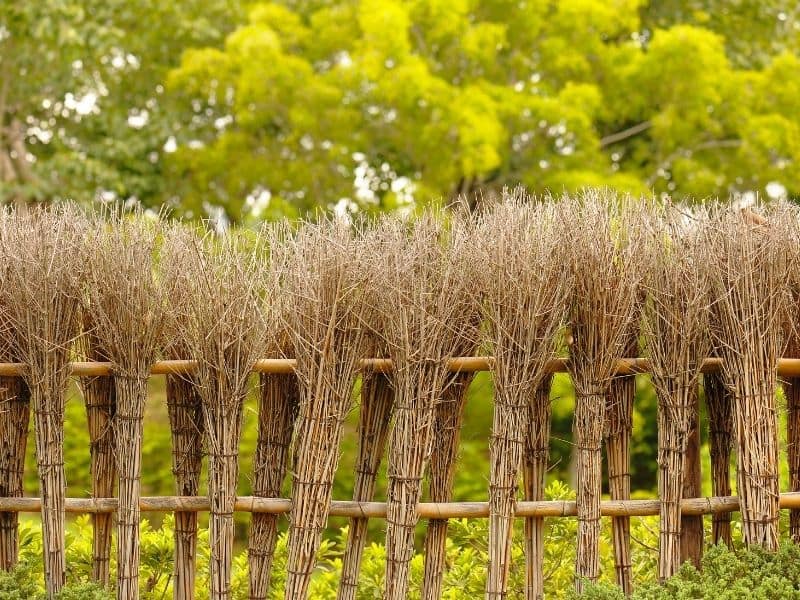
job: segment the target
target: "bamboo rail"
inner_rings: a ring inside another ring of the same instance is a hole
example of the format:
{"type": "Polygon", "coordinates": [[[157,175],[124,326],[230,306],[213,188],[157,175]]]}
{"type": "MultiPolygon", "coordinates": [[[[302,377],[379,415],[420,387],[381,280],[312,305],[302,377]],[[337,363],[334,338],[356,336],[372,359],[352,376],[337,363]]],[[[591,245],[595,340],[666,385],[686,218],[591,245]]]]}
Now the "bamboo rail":
{"type": "MultiPolygon", "coordinates": [[[[421,503],[417,505],[417,513],[421,519],[489,518],[489,502],[473,502],[421,503]]],[[[207,512],[210,508],[208,498],[204,496],[154,496],[140,498],[140,511],[145,512],[207,512]]],[[[515,517],[573,517],[577,515],[576,501],[517,501],[515,517]]],[[[683,515],[703,515],[736,512],[739,508],[739,500],[736,496],[685,498],[680,505],[683,515]]],[[[660,501],[656,499],[641,499],[637,500],[606,500],[601,503],[601,514],[608,517],[627,516],[655,516],[659,514],[660,501]]],[[[334,500],[331,504],[330,516],[362,518],[386,518],[386,502],[362,502],[334,500]]],[[[290,499],[242,496],[237,498],[234,508],[236,512],[281,514],[291,512],[291,503],[290,499]]],[[[115,512],[117,505],[117,498],[65,498],[65,509],[67,513],[90,514],[115,512]]],[[[41,511],[41,499],[34,497],[1,497],[0,502],[0,512],[35,513],[41,511]]],[[[780,509],[800,509],[800,491],[780,494],[780,509]]]]}
{"type": "MultiPolygon", "coordinates": [[[[449,369],[454,372],[469,372],[488,371],[492,369],[493,358],[488,355],[478,357],[457,357],[449,360],[449,369]]],[[[151,375],[188,374],[196,370],[198,364],[193,360],[162,360],[155,362],[151,369],[151,375]]],[[[113,375],[113,364],[108,362],[71,362],[70,367],[70,375],[84,377],[113,375]]],[[[252,371],[260,373],[285,374],[292,373],[296,364],[295,359],[282,358],[274,359],[258,359],[252,371]]],[[[649,360],[645,358],[622,358],[617,361],[615,375],[624,375],[649,372],[649,360]]],[[[778,364],[777,374],[786,377],[800,377],[800,358],[781,358],[778,364]]],[[[361,361],[361,369],[382,372],[392,371],[391,359],[379,358],[370,358],[361,361]]],[[[19,376],[23,373],[24,363],[0,363],[0,376],[19,376]]],[[[702,372],[718,372],[723,362],[719,358],[706,358],[702,368],[702,372]]],[[[560,358],[549,361],[548,372],[566,372],[568,359],[560,358]]]]}

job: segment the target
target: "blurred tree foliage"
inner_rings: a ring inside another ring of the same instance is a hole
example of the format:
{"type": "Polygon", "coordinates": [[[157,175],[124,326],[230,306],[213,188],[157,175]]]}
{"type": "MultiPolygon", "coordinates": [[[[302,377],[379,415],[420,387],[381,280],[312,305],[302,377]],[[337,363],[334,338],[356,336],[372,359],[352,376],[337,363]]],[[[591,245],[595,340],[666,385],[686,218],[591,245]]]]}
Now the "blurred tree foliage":
{"type": "Polygon", "coordinates": [[[194,45],[219,44],[244,14],[234,0],[180,0],[172,3],[155,0],[5,0],[0,3],[0,202],[30,202],[69,198],[90,201],[102,194],[104,198],[124,200],[138,199],[150,205],[159,204],[165,189],[162,166],[163,144],[182,118],[164,95],[166,72],[177,64],[184,49],[194,45]]]}
{"type": "Polygon", "coordinates": [[[223,216],[234,222],[302,213],[319,206],[367,210],[394,209],[471,192],[490,194],[502,186],[522,182],[536,192],[602,184],[629,191],[701,198],[747,191],[800,197],[800,10],[795,0],[548,0],[290,0],[256,3],[239,0],[41,0],[0,3],[0,197],[7,202],[59,198],[137,200],[150,207],[168,203],[193,216],[223,216]]]}

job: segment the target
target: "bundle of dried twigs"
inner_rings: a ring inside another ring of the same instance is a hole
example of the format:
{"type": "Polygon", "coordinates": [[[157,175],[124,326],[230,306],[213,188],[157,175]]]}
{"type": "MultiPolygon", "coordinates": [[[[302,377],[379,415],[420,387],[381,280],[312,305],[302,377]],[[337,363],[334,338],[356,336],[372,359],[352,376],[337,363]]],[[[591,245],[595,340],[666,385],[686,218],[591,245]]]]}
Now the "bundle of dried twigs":
{"type": "MultiPolygon", "coordinates": [[[[476,263],[482,264],[481,287],[485,295],[484,312],[487,323],[487,339],[495,355],[492,370],[495,388],[494,411],[490,452],[490,478],[489,567],[486,598],[506,598],[510,558],[512,529],[518,480],[527,442],[531,451],[531,467],[528,471],[531,495],[541,495],[542,470],[542,449],[547,447],[549,436],[549,395],[544,392],[547,362],[555,355],[557,334],[563,323],[571,281],[558,259],[561,242],[558,210],[552,203],[534,204],[521,190],[505,196],[504,201],[482,217],[476,263]]],[[[531,597],[541,596],[542,573],[533,568],[526,586],[531,597]]],[[[534,538],[541,535],[541,521],[534,523],[529,551],[540,545],[534,538]]],[[[532,559],[540,565],[542,556],[532,559]]]]}
{"type": "MultiPolygon", "coordinates": [[[[113,419],[116,412],[116,393],[113,379],[109,377],[89,377],[78,379],[85,402],[90,442],[92,497],[97,498],[113,497],[117,473],[114,457],[114,440],[113,419]]],[[[92,514],[93,537],[92,578],[107,588],[110,582],[111,538],[113,526],[113,514],[92,514]]],[[[81,352],[87,361],[109,361],[108,353],[104,351],[96,334],[90,309],[84,311],[83,321],[84,329],[81,338],[81,352]]]]}
{"type": "Polygon", "coordinates": [[[88,305],[95,327],[91,332],[113,365],[116,407],[113,423],[115,436],[115,453],[119,484],[119,506],[117,516],[117,597],[121,600],[133,600],[139,597],[139,543],[141,455],[144,413],[150,367],[156,359],[163,332],[167,288],[156,272],[155,253],[160,224],[138,215],[131,216],[111,215],[108,224],[96,222],[89,255],[92,267],[88,275],[88,305]]]}
{"type": "Polygon", "coordinates": [[[469,233],[456,219],[447,230],[442,215],[427,212],[412,221],[384,220],[379,223],[379,247],[374,253],[371,280],[374,284],[372,298],[384,327],[388,353],[393,362],[392,382],[394,387],[394,422],[389,441],[387,511],[385,594],[386,599],[405,599],[407,594],[410,562],[414,553],[414,531],[418,520],[416,506],[420,499],[426,461],[431,451],[435,407],[451,377],[446,362],[475,330],[471,324],[462,320],[462,316],[474,314],[475,297],[470,288],[470,262],[465,251],[469,233]]]}
{"type": "MultiPolygon", "coordinates": [[[[435,407],[432,438],[432,445],[428,471],[429,501],[434,502],[450,502],[452,498],[453,483],[455,474],[460,436],[469,387],[474,377],[475,373],[457,373],[444,390],[441,398],[435,407]]],[[[432,600],[438,600],[442,594],[441,586],[446,564],[446,547],[448,524],[448,519],[429,519],[427,527],[424,552],[425,558],[421,598],[432,600]]],[[[462,346],[454,349],[457,356],[472,356],[476,350],[481,317],[478,303],[475,303],[475,313],[471,315],[464,315],[460,318],[467,324],[472,323],[475,329],[464,336],[462,346]]]]}
{"type": "Polygon", "coordinates": [[[723,362],[723,377],[732,397],[737,465],[737,488],[740,499],[744,542],[776,550],[778,543],[778,442],[775,398],[777,362],[784,348],[785,331],[792,301],[788,274],[795,268],[794,261],[784,244],[788,237],[785,227],[789,220],[779,207],[759,219],[721,207],[714,216],[705,241],[713,259],[706,261],[712,292],[714,314],[712,331],[716,347],[723,362]]]}
{"type": "MultiPolygon", "coordinates": [[[[610,385],[607,397],[605,434],[609,491],[612,500],[630,500],[630,444],[632,431],[633,407],[636,391],[636,375],[620,375],[614,377],[610,385]]],[[[612,517],[612,539],[617,583],[626,595],[632,594],[632,570],[630,540],[630,516],[612,517]]],[[[624,345],[626,358],[639,356],[638,319],[634,319],[635,324],[626,336],[627,341],[624,345]]]]}
{"type": "MultiPolygon", "coordinates": [[[[24,460],[26,450],[30,411],[30,394],[26,383],[18,377],[0,377],[0,497],[21,497],[23,493],[24,460]]],[[[19,518],[17,512],[0,512],[0,569],[10,570],[18,563],[18,526],[19,518]]],[[[3,353],[0,359],[14,362],[9,354],[3,353]]]]}
{"type": "MultiPolygon", "coordinates": [[[[298,407],[298,396],[297,381],[294,375],[280,374],[261,374],[259,385],[259,420],[258,439],[254,461],[253,495],[263,497],[280,497],[282,485],[285,478],[291,440],[298,407]]],[[[271,571],[278,535],[278,514],[253,513],[249,532],[248,549],[250,576],[250,600],[266,600],[269,596],[271,571]]]]}
{"type": "MultiPolygon", "coordinates": [[[[544,488],[549,456],[551,409],[550,395],[552,380],[552,374],[546,374],[529,401],[528,412],[528,432],[525,438],[525,447],[522,466],[524,499],[532,501],[544,500],[544,488]]],[[[544,554],[544,519],[540,517],[525,517],[524,524],[525,552],[525,600],[541,600],[544,596],[544,576],[543,572],[544,554]]]]}
{"type": "MultiPolygon", "coordinates": [[[[353,494],[353,500],[365,502],[373,500],[378,471],[385,452],[390,426],[393,405],[394,393],[389,375],[366,370],[362,375],[360,398],[358,432],[358,454],[355,465],[355,478],[353,494]]],[[[367,539],[368,518],[354,517],[349,520],[347,541],[342,561],[342,572],[337,600],[355,600],[362,556],[367,539]]],[[[370,355],[379,356],[387,356],[386,345],[382,337],[383,327],[377,319],[378,315],[376,311],[370,311],[368,315],[371,320],[369,341],[370,355]]]]}
{"type": "MultiPolygon", "coordinates": [[[[703,378],[703,387],[709,425],[709,449],[711,465],[711,475],[712,495],[717,496],[728,496],[732,494],[730,478],[730,469],[733,429],[732,401],[730,392],[724,385],[723,379],[720,373],[704,373],[703,378]]],[[[716,544],[723,543],[730,547],[732,543],[731,532],[731,513],[714,513],[712,517],[712,542],[716,544]]]]}
{"type": "MultiPolygon", "coordinates": [[[[291,374],[263,374],[259,376],[258,435],[256,450],[253,460],[253,495],[264,497],[280,497],[288,465],[289,449],[298,408],[298,391],[297,378],[291,374]]],[[[254,513],[251,518],[248,545],[250,600],[268,599],[272,564],[278,537],[278,514],[254,513]]],[[[291,341],[288,333],[284,330],[271,336],[271,348],[266,349],[267,355],[282,357],[291,355],[291,341]]],[[[269,248],[276,248],[283,243],[284,229],[277,227],[262,231],[269,248]]],[[[277,251],[272,254],[273,281],[278,282],[285,271],[285,255],[277,251]]],[[[270,300],[273,306],[273,313],[280,315],[290,308],[276,292],[270,300]]],[[[285,323],[285,318],[277,317],[276,323],[285,323]]]]}
{"type": "Polygon", "coordinates": [[[569,371],[575,387],[576,403],[573,427],[576,450],[578,529],[576,561],[576,589],[582,590],[584,580],[596,581],[599,572],[600,498],[602,481],[601,468],[601,450],[605,420],[606,400],[616,357],[621,356],[627,348],[630,326],[637,315],[642,256],[635,218],[637,212],[627,199],[615,197],[609,193],[594,191],[561,202],[562,218],[569,223],[566,233],[569,260],[574,280],[571,301],[569,324],[573,341],[570,347],[569,371]]]}
{"type": "Polygon", "coordinates": [[[346,223],[338,221],[306,226],[286,245],[292,259],[283,291],[291,309],[284,314],[293,352],[297,361],[296,371],[299,387],[299,405],[295,431],[293,463],[293,483],[285,596],[286,600],[301,600],[306,597],[315,559],[329,512],[333,479],[338,464],[343,422],[352,404],[351,391],[360,360],[366,354],[365,331],[361,321],[365,306],[365,273],[362,263],[360,243],[346,223]]]}
{"type": "Polygon", "coordinates": [[[226,600],[232,596],[230,587],[234,537],[233,515],[239,471],[238,448],[241,435],[243,410],[250,372],[271,339],[269,305],[264,298],[271,298],[274,281],[260,251],[243,252],[238,238],[232,234],[218,240],[174,237],[167,239],[168,274],[175,269],[186,270],[191,287],[184,306],[172,306],[171,310],[180,312],[172,318],[181,331],[180,337],[198,366],[194,380],[201,400],[209,462],[208,491],[211,508],[210,527],[211,562],[210,567],[210,597],[215,600],[226,600]]]}
{"type": "Polygon", "coordinates": [[[661,501],[659,551],[659,579],[663,581],[674,574],[681,565],[681,503],[684,485],[684,466],[687,443],[696,415],[696,396],[702,362],[711,348],[708,330],[710,315],[708,273],[702,257],[705,242],[703,214],[690,215],[682,211],[667,209],[657,216],[649,242],[649,259],[645,274],[647,297],[644,308],[642,324],[647,350],[651,363],[651,378],[658,397],[658,432],[659,436],[658,465],[659,496],[661,501]]]}
{"type": "MultiPolygon", "coordinates": [[[[172,453],[172,472],[175,479],[175,490],[177,495],[194,496],[199,493],[205,435],[205,425],[197,382],[193,374],[166,375],[166,400],[171,433],[172,453]]],[[[170,256],[165,268],[165,276],[171,280],[161,352],[166,359],[184,359],[192,354],[184,338],[184,329],[181,320],[193,293],[193,275],[189,270],[181,269],[181,256],[170,256]]],[[[196,512],[181,511],[174,514],[174,599],[191,600],[195,594],[195,587],[198,516],[196,512]]],[[[180,225],[174,225],[165,232],[168,248],[192,247],[189,240],[195,233],[180,225]],[[180,243],[175,238],[184,238],[180,243]]]]}
{"type": "MultiPolygon", "coordinates": [[[[0,377],[0,496],[11,497],[21,497],[23,493],[24,462],[27,442],[30,412],[30,394],[26,381],[17,377],[0,377]]],[[[18,512],[0,512],[0,569],[10,570],[18,563],[18,512]]],[[[9,336],[13,335],[4,305],[0,304],[0,361],[16,362],[9,336]]],[[[7,256],[3,255],[0,260],[0,289],[5,287],[5,273],[7,256]]],[[[8,215],[4,210],[0,215],[0,238],[4,235],[8,215]]]]}
{"type": "Polygon", "coordinates": [[[12,356],[27,364],[22,377],[30,390],[34,421],[37,463],[42,501],[42,529],[46,593],[49,598],[54,597],[64,584],[65,576],[64,531],[64,499],[66,488],[63,455],[64,405],[71,345],[79,331],[82,287],[85,270],[85,219],[72,208],[60,208],[4,215],[0,243],[0,256],[4,257],[3,268],[3,284],[0,288],[0,303],[5,323],[0,332],[5,338],[3,344],[9,348],[12,356]]]}

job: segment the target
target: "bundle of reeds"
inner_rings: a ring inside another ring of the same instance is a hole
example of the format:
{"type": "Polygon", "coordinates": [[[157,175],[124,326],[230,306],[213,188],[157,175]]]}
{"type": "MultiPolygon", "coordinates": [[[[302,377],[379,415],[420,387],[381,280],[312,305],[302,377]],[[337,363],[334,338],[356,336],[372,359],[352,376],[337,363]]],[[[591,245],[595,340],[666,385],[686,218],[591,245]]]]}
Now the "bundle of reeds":
{"type": "MultiPolygon", "coordinates": [[[[270,374],[262,373],[259,377],[258,434],[256,450],[253,460],[253,495],[264,497],[280,497],[288,464],[289,450],[298,409],[298,392],[297,378],[292,374],[270,374]]],[[[251,518],[251,524],[248,541],[248,551],[251,600],[259,600],[268,598],[272,565],[278,536],[278,514],[254,513],[251,518]]],[[[266,350],[268,356],[283,357],[291,356],[291,341],[287,330],[272,333],[270,345],[266,350]]],[[[285,254],[274,250],[270,264],[273,274],[273,281],[278,282],[286,271],[285,254]]],[[[269,248],[278,248],[286,234],[283,228],[277,227],[261,231],[269,248]]],[[[290,308],[279,294],[274,294],[270,300],[273,314],[282,315],[290,308]]],[[[274,319],[275,323],[284,323],[286,319],[280,316],[274,319]]]]}
{"type": "MultiPolygon", "coordinates": [[[[18,377],[0,377],[0,497],[21,497],[23,493],[24,460],[26,451],[30,411],[30,394],[26,383],[18,377]]],[[[19,520],[17,512],[0,512],[0,569],[10,570],[18,563],[18,526],[19,520]]],[[[14,362],[13,357],[6,353],[0,353],[0,360],[14,362]]]]}
{"type": "MultiPolygon", "coordinates": [[[[113,419],[116,412],[116,393],[113,379],[108,376],[79,378],[79,383],[85,401],[90,443],[90,467],[93,498],[104,498],[113,497],[117,473],[114,456],[114,438],[113,419]]],[[[97,513],[91,515],[93,532],[92,549],[92,578],[107,588],[110,582],[111,539],[113,526],[113,513],[97,513]]],[[[83,319],[83,334],[81,338],[81,353],[86,360],[104,362],[109,360],[109,356],[103,349],[95,334],[95,330],[90,307],[85,307],[83,319]]]]}
{"type": "Polygon", "coordinates": [[[231,574],[234,538],[234,509],[239,471],[238,450],[241,434],[244,403],[248,388],[249,375],[256,361],[271,341],[267,298],[271,298],[273,281],[259,249],[243,253],[240,239],[230,234],[220,239],[172,237],[166,239],[167,275],[177,269],[186,270],[191,287],[184,306],[174,306],[170,309],[179,312],[173,319],[189,352],[189,357],[197,361],[194,383],[201,400],[208,456],[208,492],[211,509],[209,532],[211,552],[210,577],[210,599],[225,600],[231,597],[231,574]]]}
{"type": "Polygon", "coordinates": [[[651,366],[651,377],[658,399],[658,485],[661,504],[658,572],[661,582],[673,575],[681,565],[681,502],[683,495],[687,443],[696,419],[696,393],[702,363],[711,347],[708,331],[710,311],[709,300],[708,269],[703,268],[704,237],[702,216],[688,216],[668,209],[658,216],[653,232],[649,239],[649,263],[645,272],[645,286],[647,293],[642,322],[645,343],[651,366]]]}
{"type": "Polygon", "coordinates": [[[89,253],[91,268],[88,274],[88,307],[94,327],[91,333],[112,364],[116,401],[116,412],[113,419],[119,498],[117,517],[117,596],[120,600],[136,600],[139,595],[139,549],[141,453],[143,433],[143,420],[150,369],[157,356],[163,333],[167,288],[156,269],[155,254],[160,224],[139,215],[125,216],[113,213],[107,223],[95,222],[89,253]]]}
{"type": "MultiPolygon", "coordinates": [[[[291,440],[298,407],[298,396],[297,381],[294,375],[284,374],[261,374],[259,384],[259,417],[257,446],[254,457],[253,496],[280,498],[282,486],[286,473],[291,440]]],[[[278,536],[278,514],[252,513],[248,542],[248,551],[250,575],[250,600],[266,600],[269,596],[271,570],[278,536]]]]}
{"type": "MultiPolygon", "coordinates": [[[[368,502],[373,499],[379,467],[384,456],[390,427],[394,395],[390,377],[384,373],[372,371],[363,371],[361,380],[358,432],[358,453],[355,465],[355,478],[353,496],[354,501],[368,502]]],[[[355,600],[362,556],[367,539],[368,518],[363,517],[354,517],[349,520],[347,541],[342,561],[342,572],[337,600],[355,600]]],[[[377,321],[370,324],[371,333],[369,343],[370,355],[379,356],[387,356],[386,344],[379,333],[384,329],[377,321]]],[[[372,320],[376,320],[377,315],[371,310],[372,320]]]]}
{"type": "Polygon", "coordinates": [[[779,207],[763,214],[747,215],[728,209],[717,209],[706,237],[711,260],[706,261],[714,301],[712,327],[715,345],[722,359],[724,382],[731,393],[737,460],[737,488],[740,499],[744,543],[774,550],[778,544],[778,443],[775,395],[777,380],[777,362],[782,353],[791,300],[789,275],[796,266],[784,243],[788,237],[784,227],[790,220],[779,207]]]}
{"type": "MultiPolygon", "coordinates": [[[[172,454],[172,469],[176,494],[183,496],[195,496],[199,494],[205,435],[205,424],[196,377],[192,374],[175,375],[170,373],[166,378],[166,402],[171,434],[172,454]]],[[[193,272],[181,268],[182,256],[169,256],[169,260],[165,261],[165,277],[171,279],[161,352],[165,359],[180,360],[190,356],[190,349],[184,338],[183,314],[189,305],[193,288],[193,272]]],[[[196,512],[181,511],[174,513],[174,526],[173,597],[177,600],[191,600],[195,596],[196,554],[197,550],[198,516],[196,512]]],[[[195,233],[180,225],[174,225],[165,232],[168,249],[191,247],[189,240],[195,233]],[[175,238],[183,238],[183,242],[177,243],[175,238]]]]}
{"type": "Polygon", "coordinates": [[[65,581],[64,502],[66,488],[63,454],[64,405],[71,346],[80,328],[81,294],[85,269],[85,219],[75,210],[68,208],[4,214],[0,244],[0,254],[3,258],[3,284],[0,288],[0,303],[5,323],[0,332],[4,337],[3,345],[10,349],[10,356],[27,364],[22,377],[30,392],[30,403],[33,410],[37,465],[42,503],[42,541],[44,557],[45,587],[48,598],[53,598],[65,581]]]}
{"type": "MultiPolygon", "coordinates": [[[[451,502],[459,445],[460,435],[469,388],[475,374],[467,372],[456,374],[444,390],[440,399],[435,408],[432,435],[432,445],[428,471],[429,502],[451,502]]],[[[425,558],[421,598],[431,600],[438,600],[442,594],[442,581],[446,565],[446,545],[449,520],[445,519],[429,519],[426,533],[424,554],[425,558]]],[[[471,356],[476,352],[481,316],[477,301],[474,315],[462,315],[461,319],[474,326],[474,330],[463,337],[463,344],[455,349],[454,354],[460,356],[471,356]]]]}
{"type": "MultiPolygon", "coordinates": [[[[703,387],[709,425],[709,450],[711,466],[711,474],[712,496],[730,496],[732,492],[730,480],[730,468],[733,428],[732,401],[730,391],[725,387],[721,373],[716,372],[703,374],[703,387]]],[[[713,513],[712,518],[712,542],[716,544],[723,543],[730,548],[732,543],[731,532],[731,513],[713,513]]]]}
{"type": "Polygon", "coordinates": [[[465,251],[469,235],[467,229],[457,218],[446,224],[443,215],[427,211],[412,221],[402,222],[395,219],[385,219],[378,224],[379,234],[371,276],[373,302],[384,328],[388,354],[393,362],[392,383],[395,391],[393,415],[394,422],[389,441],[386,546],[385,599],[404,599],[407,595],[410,562],[414,554],[414,532],[418,520],[416,506],[420,499],[426,462],[431,452],[435,408],[451,378],[447,363],[475,328],[462,316],[474,314],[475,297],[471,290],[470,262],[465,251]]]}
{"type": "MultiPolygon", "coordinates": [[[[553,374],[546,374],[542,382],[531,397],[528,405],[529,421],[528,431],[525,437],[525,447],[522,466],[524,499],[530,501],[544,500],[544,488],[549,456],[551,413],[550,394],[553,374]]],[[[544,519],[540,517],[525,517],[524,524],[525,574],[525,600],[541,600],[544,596],[544,519]]]]}
{"type": "Polygon", "coordinates": [[[595,581],[599,573],[600,499],[602,482],[601,463],[601,449],[605,422],[606,398],[614,370],[615,360],[627,350],[628,336],[632,322],[637,315],[642,254],[635,219],[638,212],[628,199],[616,197],[607,192],[593,191],[561,202],[562,218],[570,225],[566,229],[566,245],[569,249],[568,256],[574,282],[570,304],[569,326],[572,337],[568,367],[575,388],[576,404],[573,425],[576,460],[578,527],[576,562],[576,588],[581,591],[585,580],[595,581]]]}
{"type": "Polygon", "coordinates": [[[352,404],[351,390],[362,358],[366,350],[366,333],[361,321],[365,306],[365,278],[359,241],[347,223],[324,221],[318,224],[305,226],[285,246],[291,257],[283,292],[291,310],[284,313],[285,323],[297,365],[299,400],[294,443],[292,505],[289,534],[285,596],[286,600],[301,600],[306,597],[316,555],[329,512],[333,480],[338,463],[344,420],[352,404]]]}
{"type": "MultiPolygon", "coordinates": [[[[21,497],[23,492],[24,463],[27,441],[30,413],[30,393],[25,381],[17,377],[0,377],[0,496],[9,497],[21,497]]],[[[0,512],[0,569],[10,570],[18,563],[18,512],[0,512]]],[[[9,337],[12,333],[5,308],[0,303],[0,361],[15,362],[15,357],[9,343],[9,337]]],[[[2,237],[8,215],[3,211],[0,215],[0,237],[2,237]]],[[[0,287],[5,287],[5,260],[0,265],[0,287]]]]}
{"type": "MultiPolygon", "coordinates": [[[[630,446],[632,430],[633,408],[636,390],[636,378],[634,374],[616,375],[611,382],[607,396],[605,436],[609,490],[612,500],[630,500],[630,446]]],[[[612,517],[612,538],[617,583],[626,595],[632,594],[632,571],[630,537],[630,517],[626,516],[612,517]]],[[[626,357],[635,357],[639,355],[638,319],[634,319],[636,324],[626,336],[627,341],[624,345],[626,357]]]]}
{"type": "MultiPolygon", "coordinates": [[[[546,469],[546,457],[542,463],[542,449],[547,447],[549,438],[549,393],[545,393],[546,366],[557,350],[557,334],[562,326],[571,285],[570,274],[558,260],[561,241],[558,211],[552,203],[536,204],[521,191],[506,193],[503,201],[482,217],[475,263],[482,264],[481,285],[485,298],[483,305],[488,343],[493,351],[494,407],[490,452],[489,523],[489,559],[486,598],[506,598],[510,564],[512,529],[518,481],[527,443],[532,453],[529,473],[530,495],[541,495],[542,469],[546,469]]],[[[538,566],[528,570],[528,596],[540,597],[542,578],[538,566]]],[[[543,522],[537,521],[530,524],[533,528],[527,549],[537,551],[543,522]]],[[[531,559],[540,566],[542,556],[531,559]]]]}

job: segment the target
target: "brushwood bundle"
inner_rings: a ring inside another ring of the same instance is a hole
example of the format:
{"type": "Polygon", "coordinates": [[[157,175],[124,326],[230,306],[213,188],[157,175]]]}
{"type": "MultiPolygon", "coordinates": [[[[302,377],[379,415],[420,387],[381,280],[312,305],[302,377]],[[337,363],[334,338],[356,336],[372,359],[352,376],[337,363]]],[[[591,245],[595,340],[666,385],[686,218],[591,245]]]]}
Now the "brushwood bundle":
{"type": "Polygon", "coordinates": [[[426,600],[447,597],[447,519],[465,516],[489,518],[485,598],[510,598],[510,572],[525,569],[524,598],[537,600],[550,592],[544,566],[546,518],[577,516],[575,586],[599,578],[601,519],[612,516],[615,578],[626,594],[632,591],[630,515],[660,514],[658,577],[666,580],[690,556],[687,515],[713,514],[713,541],[731,544],[731,511],[740,510],[744,541],[773,551],[778,546],[780,506],[793,509],[790,534],[800,538],[800,496],[781,494],[778,386],[785,385],[790,486],[800,490],[800,373],[797,326],[800,291],[800,209],[783,202],[741,210],[728,205],[678,206],[591,189],[573,196],[534,198],[517,188],[483,204],[479,211],[423,209],[414,215],[325,219],[219,234],[145,213],[86,214],[71,206],[0,211],[0,568],[11,569],[19,559],[19,511],[42,510],[45,589],[54,599],[65,582],[65,512],[91,509],[93,530],[92,577],[125,600],[140,596],[138,531],[141,509],[175,512],[173,595],[193,599],[197,571],[208,568],[211,599],[226,600],[239,593],[235,581],[247,581],[251,599],[313,597],[315,577],[335,573],[316,561],[331,514],[349,517],[338,599],[359,598],[362,554],[375,535],[369,519],[386,519],[384,598],[408,598],[420,519],[427,519],[421,594],[426,600]],[[468,503],[452,502],[462,421],[476,370],[490,370],[494,387],[489,472],[462,476],[486,478],[486,495],[468,503]],[[575,390],[573,436],[577,486],[575,505],[542,501],[551,444],[551,383],[556,371],[568,372],[575,390]],[[176,497],[142,497],[142,448],[149,434],[144,418],[151,376],[165,375],[176,497]],[[651,385],[658,399],[658,499],[630,500],[630,442],[636,386],[651,385]],[[77,377],[86,408],[92,503],[67,498],[63,447],[65,394],[71,376],[77,377]],[[714,499],[692,499],[699,459],[691,452],[701,397],[707,405],[714,499]],[[240,445],[245,408],[252,395],[258,429],[250,498],[240,496],[240,445]],[[358,438],[352,501],[333,497],[343,438],[350,433],[358,438]],[[23,497],[28,423],[33,422],[39,499],[23,497]],[[250,512],[247,566],[233,564],[236,511],[250,512]],[[197,555],[198,512],[210,512],[210,556],[197,555]],[[515,518],[524,519],[524,565],[511,562],[515,518]],[[279,566],[273,560],[280,531],[288,529],[287,561],[279,566]],[[737,498],[731,500],[730,457],[735,457],[737,498]],[[612,502],[600,500],[605,473],[612,502]],[[348,414],[358,404],[358,423],[351,428],[348,414]],[[207,456],[207,489],[201,492],[203,463],[207,456]],[[385,457],[388,483],[378,485],[385,457]],[[276,580],[286,581],[283,592],[269,587],[276,580]]]}

